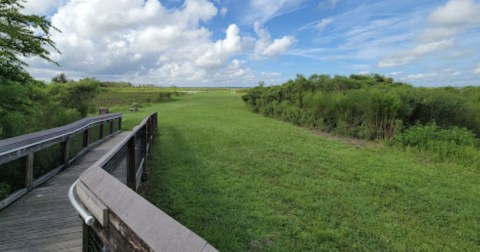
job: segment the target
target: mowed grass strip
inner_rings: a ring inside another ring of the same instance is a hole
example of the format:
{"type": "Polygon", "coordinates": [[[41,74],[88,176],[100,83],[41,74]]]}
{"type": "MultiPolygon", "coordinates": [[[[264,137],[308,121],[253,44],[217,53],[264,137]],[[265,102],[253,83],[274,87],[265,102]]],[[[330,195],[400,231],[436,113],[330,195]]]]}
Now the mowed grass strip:
{"type": "MultiPolygon", "coordinates": [[[[152,173],[147,184],[146,196],[161,209],[204,238],[221,251],[376,251],[381,250],[480,251],[480,177],[478,172],[453,164],[425,162],[405,152],[376,145],[357,145],[326,138],[290,124],[249,112],[238,96],[227,90],[186,95],[173,102],[159,104],[144,108],[134,118],[155,111],[159,112],[159,134],[153,153],[152,173]]],[[[133,118],[127,112],[126,118],[133,118]]]]}

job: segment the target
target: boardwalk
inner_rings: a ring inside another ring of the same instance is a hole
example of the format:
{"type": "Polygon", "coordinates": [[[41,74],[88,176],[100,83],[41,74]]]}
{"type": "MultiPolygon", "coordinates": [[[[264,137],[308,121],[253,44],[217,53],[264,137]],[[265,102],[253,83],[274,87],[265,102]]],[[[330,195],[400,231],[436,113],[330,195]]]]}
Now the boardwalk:
{"type": "Polygon", "coordinates": [[[107,140],[88,152],[76,161],[71,166],[25,196],[7,208],[0,212],[0,251],[81,251],[82,239],[82,223],[76,212],[70,204],[67,196],[68,190],[71,185],[79,176],[84,171],[94,163],[117,143],[123,139],[128,133],[123,132],[107,140]]]}

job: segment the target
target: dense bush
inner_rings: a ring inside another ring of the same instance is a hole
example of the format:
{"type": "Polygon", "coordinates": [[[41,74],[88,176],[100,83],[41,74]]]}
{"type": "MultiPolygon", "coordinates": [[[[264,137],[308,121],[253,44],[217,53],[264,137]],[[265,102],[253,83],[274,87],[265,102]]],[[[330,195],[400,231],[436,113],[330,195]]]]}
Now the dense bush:
{"type": "Polygon", "coordinates": [[[92,78],[86,78],[80,80],[77,82],[73,82],[62,84],[51,84],[49,87],[49,93],[62,107],[74,109],[80,113],[83,118],[90,112],[94,112],[95,108],[91,103],[92,101],[99,91],[100,82],[92,78]]]}
{"type": "Polygon", "coordinates": [[[390,139],[401,130],[417,124],[426,124],[434,122],[444,130],[455,126],[464,127],[480,136],[480,120],[475,115],[479,113],[480,95],[468,97],[462,89],[448,88],[414,88],[408,84],[395,82],[390,78],[376,75],[352,75],[348,77],[342,76],[314,75],[307,78],[299,74],[295,80],[291,80],[282,85],[267,87],[261,85],[252,89],[241,98],[250,106],[253,111],[304,126],[367,139],[390,139]]]}
{"type": "Polygon", "coordinates": [[[416,125],[411,127],[406,130],[394,141],[405,148],[413,147],[417,150],[431,154],[436,159],[442,161],[456,161],[468,166],[478,167],[480,164],[480,153],[477,148],[479,143],[478,140],[473,133],[465,128],[454,127],[450,129],[443,129],[434,123],[427,125],[416,125]]]}
{"type": "Polygon", "coordinates": [[[343,76],[313,75],[307,78],[299,74],[295,80],[290,80],[282,85],[267,87],[260,85],[252,89],[242,96],[243,100],[253,111],[306,127],[364,139],[393,139],[400,142],[402,146],[407,146],[438,154],[439,158],[444,159],[453,158],[458,160],[465,158],[473,162],[477,158],[476,137],[480,136],[480,88],[476,87],[460,88],[415,88],[408,84],[393,81],[393,79],[377,75],[352,75],[348,77],[343,76]]]}

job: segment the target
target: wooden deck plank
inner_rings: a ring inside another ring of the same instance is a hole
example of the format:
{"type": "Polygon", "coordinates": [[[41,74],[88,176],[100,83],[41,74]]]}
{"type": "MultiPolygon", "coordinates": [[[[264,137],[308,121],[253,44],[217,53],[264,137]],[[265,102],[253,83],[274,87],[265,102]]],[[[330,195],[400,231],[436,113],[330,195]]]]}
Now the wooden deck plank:
{"type": "Polygon", "coordinates": [[[82,223],[76,212],[70,204],[67,195],[69,188],[78,177],[83,172],[126,136],[129,132],[124,132],[108,139],[91,150],[87,151],[84,156],[78,159],[69,167],[45,183],[0,212],[0,251],[81,251],[82,240],[82,223]]]}

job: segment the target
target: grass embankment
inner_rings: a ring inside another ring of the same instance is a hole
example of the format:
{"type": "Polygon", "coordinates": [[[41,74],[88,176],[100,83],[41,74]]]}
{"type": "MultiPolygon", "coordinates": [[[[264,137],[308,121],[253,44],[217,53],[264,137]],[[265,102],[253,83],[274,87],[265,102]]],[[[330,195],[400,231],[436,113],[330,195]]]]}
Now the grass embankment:
{"type": "Polygon", "coordinates": [[[136,121],[152,111],[159,111],[159,138],[153,152],[154,160],[146,194],[157,206],[204,238],[221,251],[269,250],[273,251],[340,250],[382,251],[389,250],[418,250],[441,251],[447,250],[478,251],[480,247],[480,189],[478,172],[459,165],[424,161],[403,151],[368,144],[359,145],[324,137],[290,124],[249,112],[237,95],[224,91],[183,96],[177,101],[144,107],[140,113],[125,115],[126,120],[136,121]]]}

